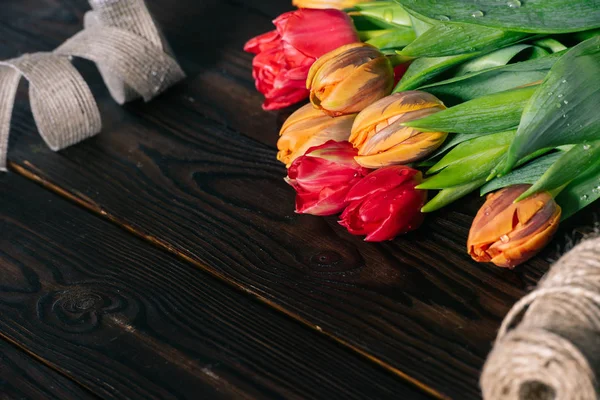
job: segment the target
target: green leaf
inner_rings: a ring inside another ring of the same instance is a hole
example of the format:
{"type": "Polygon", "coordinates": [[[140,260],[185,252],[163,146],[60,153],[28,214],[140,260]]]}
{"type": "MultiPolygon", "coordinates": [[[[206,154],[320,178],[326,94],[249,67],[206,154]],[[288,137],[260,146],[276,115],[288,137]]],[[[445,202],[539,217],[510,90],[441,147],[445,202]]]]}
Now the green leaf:
{"type": "Polygon", "coordinates": [[[411,13],[410,17],[413,28],[417,38],[418,37],[419,37],[429,30],[433,25],[433,24],[418,17],[419,16],[413,15],[411,13]]]}
{"type": "Polygon", "coordinates": [[[517,127],[525,105],[535,91],[535,86],[497,93],[477,98],[420,119],[404,123],[403,125],[426,131],[433,131],[463,133],[489,133],[507,130],[517,127]]]}
{"type": "Polygon", "coordinates": [[[561,222],[593,202],[600,198],[600,163],[597,162],[566,186],[555,199],[562,209],[561,222]]]}
{"type": "MultiPolygon", "coordinates": [[[[546,148],[537,151],[521,159],[517,164],[517,166],[522,165],[543,155],[556,149],[554,148],[546,148]]],[[[504,176],[498,172],[503,170],[506,163],[506,157],[503,157],[502,159],[490,173],[486,180],[489,181],[496,177],[504,176]]],[[[562,150],[560,146],[555,150],[562,150]]],[[[565,147],[571,147],[567,146],[562,146],[565,147]]]]}
{"type": "Polygon", "coordinates": [[[579,44],[568,51],[554,64],[546,79],[526,105],[515,140],[509,150],[505,172],[509,171],[520,158],[541,148],[580,143],[597,139],[600,131],[600,118],[597,113],[600,102],[600,86],[597,81],[600,74],[600,37],[597,36],[579,44]]]}
{"type": "MultiPolygon", "coordinates": [[[[454,147],[464,142],[486,135],[493,134],[491,133],[478,133],[470,134],[456,133],[451,135],[443,144],[440,148],[438,148],[434,154],[427,159],[429,160],[433,159],[444,153],[454,147]]],[[[509,131],[514,135],[516,132],[516,130],[509,131]]]]}
{"type": "Polygon", "coordinates": [[[575,32],[600,27],[600,0],[490,0],[474,2],[473,0],[396,0],[408,10],[414,11],[430,18],[447,20],[453,22],[462,22],[522,32],[543,33],[560,33],[575,32]],[[477,18],[473,17],[473,12],[481,11],[483,16],[477,18]]]}
{"type": "Polygon", "coordinates": [[[479,137],[462,143],[454,148],[435,165],[427,171],[428,174],[440,172],[426,180],[417,187],[423,189],[436,189],[447,188],[468,183],[475,180],[486,178],[491,170],[504,155],[514,136],[514,132],[508,131],[479,137]]]}
{"type": "Polygon", "coordinates": [[[470,53],[456,56],[442,57],[436,57],[432,58],[424,57],[418,58],[412,62],[408,69],[396,87],[393,92],[395,93],[403,91],[415,89],[447,70],[467,60],[477,57],[481,53],[470,53]]]}
{"type": "Polygon", "coordinates": [[[533,184],[564,154],[560,152],[556,152],[536,159],[520,168],[515,170],[508,174],[494,179],[482,186],[480,193],[482,196],[488,193],[508,186],[520,184],[533,184]]]}
{"type": "Polygon", "coordinates": [[[358,16],[366,17],[372,19],[381,21],[396,26],[411,26],[410,14],[401,6],[392,1],[378,1],[374,2],[360,3],[350,9],[346,10],[351,17],[358,16]]]}
{"type": "Polygon", "coordinates": [[[561,54],[554,54],[549,56],[493,68],[450,79],[436,83],[420,87],[419,89],[430,93],[446,101],[454,103],[466,101],[483,96],[504,91],[533,83],[544,79],[552,66],[559,58],[561,54]]]}
{"type": "Polygon", "coordinates": [[[555,39],[551,38],[544,38],[534,42],[536,46],[538,46],[544,48],[548,50],[552,53],[555,53],[560,52],[567,49],[568,48],[555,39]]]}
{"type": "Polygon", "coordinates": [[[518,44],[497,50],[464,63],[456,69],[455,76],[459,77],[467,74],[505,65],[509,63],[513,58],[524,50],[532,47],[531,45],[523,44],[518,44]]]}
{"type": "Polygon", "coordinates": [[[561,187],[569,183],[578,176],[600,160],[600,141],[596,141],[588,144],[577,145],[565,153],[525,192],[517,198],[517,202],[536,193],[544,191],[552,191],[561,187]]]}
{"type": "Polygon", "coordinates": [[[468,24],[453,24],[441,23],[432,27],[420,36],[412,43],[402,50],[402,54],[406,56],[417,57],[440,57],[456,55],[481,51],[490,51],[519,41],[529,36],[529,34],[517,32],[511,32],[498,29],[468,24]]]}
{"type": "Polygon", "coordinates": [[[420,212],[426,213],[435,211],[465,196],[474,191],[484,183],[486,179],[480,179],[465,184],[449,188],[443,189],[422,208],[420,212]]]}
{"type": "Polygon", "coordinates": [[[408,27],[401,28],[397,28],[393,30],[377,36],[368,40],[366,43],[370,44],[382,50],[390,49],[394,49],[401,48],[411,43],[415,38],[415,34],[412,28],[408,27]]]}

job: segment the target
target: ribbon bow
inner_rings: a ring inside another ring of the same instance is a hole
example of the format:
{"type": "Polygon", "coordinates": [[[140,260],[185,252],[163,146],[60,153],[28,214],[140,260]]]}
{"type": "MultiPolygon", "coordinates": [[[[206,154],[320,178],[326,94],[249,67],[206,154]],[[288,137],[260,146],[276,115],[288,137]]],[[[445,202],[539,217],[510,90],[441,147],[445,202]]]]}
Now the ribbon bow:
{"type": "Polygon", "coordinates": [[[17,58],[0,62],[0,170],[6,171],[6,159],[12,112],[19,81],[24,76],[29,82],[29,94],[33,116],[41,136],[53,151],[57,151],[97,134],[102,129],[99,109],[88,85],[70,61],[73,56],[80,57],[95,62],[112,96],[117,103],[122,104],[140,97],[147,102],[186,76],[172,55],[143,0],[88,0],[93,10],[86,13],[84,20],[84,30],[76,34],[52,52],[26,54],[17,58]]]}

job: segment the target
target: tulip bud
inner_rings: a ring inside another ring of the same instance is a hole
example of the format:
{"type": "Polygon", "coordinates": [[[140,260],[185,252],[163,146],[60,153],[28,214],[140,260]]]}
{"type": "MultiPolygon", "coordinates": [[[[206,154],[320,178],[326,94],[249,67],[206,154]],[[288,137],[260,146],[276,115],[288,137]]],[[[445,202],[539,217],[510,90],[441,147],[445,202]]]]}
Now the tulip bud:
{"type": "Polygon", "coordinates": [[[307,104],[296,111],[285,122],[280,131],[280,138],[277,143],[278,150],[277,159],[285,164],[288,168],[297,157],[304,155],[309,148],[320,145],[330,140],[337,141],[347,141],[349,137],[351,128],[355,115],[347,115],[334,118],[314,108],[311,104],[307,104]]]}
{"type": "Polygon", "coordinates": [[[257,55],[253,60],[253,76],[257,89],[265,95],[264,110],[270,110],[281,109],[304,99],[310,95],[304,84],[310,67],[317,58],[345,44],[357,42],[359,39],[351,18],[342,11],[330,9],[326,10],[301,9],[283,14],[273,20],[276,30],[257,36],[246,43],[244,50],[257,55]]]}
{"type": "Polygon", "coordinates": [[[293,0],[292,3],[295,6],[299,8],[324,9],[340,9],[351,8],[357,4],[371,1],[373,0],[293,0]]]}
{"type": "Polygon", "coordinates": [[[292,164],[288,171],[288,177],[284,180],[296,190],[296,212],[315,215],[330,215],[340,213],[347,205],[346,196],[349,190],[359,181],[371,171],[361,167],[353,160],[357,152],[348,141],[341,142],[329,141],[322,145],[310,148],[305,155],[297,158],[292,164]]]}
{"type": "Polygon", "coordinates": [[[357,162],[366,168],[377,168],[397,164],[405,164],[419,160],[435,151],[446,139],[448,133],[440,132],[422,132],[413,128],[402,126],[403,123],[424,117],[445,109],[443,103],[434,96],[425,92],[417,91],[407,91],[390,95],[372,104],[359,113],[354,122],[351,135],[349,140],[358,150],[357,162]]]}
{"type": "Polygon", "coordinates": [[[348,229],[350,233],[357,235],[366,235],[365,240],[375,242],[390,240],[399,234],[408,232],[419,227],[423,220],[423,215],[420,211],[426,201],[427,191],[414,188],[422,181],[421,172],[405,166],[391,166],[374,171],[358,183],[351,189],[346,197],[349,204],[341,216],[339,223],[348,229]]]}
{"type": "Polygon", "coordinates": [[[467,245],[468,252],[477,262],[491,262],[500,267],[512,268],[528,260],[540,251],[550,240],[558,228],[561,213],[561,209],[549,193],[545,192],[535,194],[517,203],[513,203],[518,197],[528,189],[531,185],[514,185],[488,195],[486,201],[475,217],[469,235],[467,245]]]}
{"type": "Polygon", "coordinates": [[[390,94],[394,84],[394,73],[390,60],[375,47],[365,43],[353,43],[341,47],[320,57],[310,69],[307,81],[307,87],[310,91],[310,101],[316,107],[333,116],[356,113],[360,111],[372,103],[390,94]]]}

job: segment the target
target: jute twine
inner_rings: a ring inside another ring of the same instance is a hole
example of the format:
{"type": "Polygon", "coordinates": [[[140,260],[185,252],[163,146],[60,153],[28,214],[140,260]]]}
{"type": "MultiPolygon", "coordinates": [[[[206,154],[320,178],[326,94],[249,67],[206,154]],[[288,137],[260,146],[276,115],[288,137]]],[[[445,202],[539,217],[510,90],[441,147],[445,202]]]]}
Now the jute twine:
{"type": "Polygon", "coordinates": [[[99,133],[102,125],[99,110],[89,87],[70,61],[75,56],[90,60],[97,64],[105,83],[116,102],[122,104],[140,97],[148,101],[186,76],[172,55],[143,0],[89,0],[92,10],[85,15],[84,30],[78,33],[52,52],[26,54],[14,59],[0,62],[0,170],[6,170],[6,159],[12,112],[19,81],[24,76],[29,82],[29,94],[33,116],[41,136],[52,150],[57,151],[99,133]]]}
{"type": "Polygon", "coordinates": [[[481,379],[484,398],[490,400],[500,399],[513,400],[597,400],[600,396],[596,372],[600,370],[600,238],[585,240],[561,258],[551,269],[535,290],[515,304],[502,323],[495,345],[486,362],[481,379]]]}

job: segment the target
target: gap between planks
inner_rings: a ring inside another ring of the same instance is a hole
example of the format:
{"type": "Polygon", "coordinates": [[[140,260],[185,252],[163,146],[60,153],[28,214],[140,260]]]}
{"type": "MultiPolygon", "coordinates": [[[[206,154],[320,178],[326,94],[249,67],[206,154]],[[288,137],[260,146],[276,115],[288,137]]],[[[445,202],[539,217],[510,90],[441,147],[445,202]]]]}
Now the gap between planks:
{"type": "MultiPolygon", "coordinates": [[[[186,262],[206,272],[235,289],[250,295],[270,307],[338,343],[392,373],[430,395],[440,400],[449,400],[451,399],[424,383],[364,350],[329,332],[325,331],[319,326],[279,305],[257,292],[234,281],[193,257],[178,250],[160,238],[138,230],[134,226],[107,212],[99,205],[80,193],[73,193],[63,188],[43,177],[41,171],[26,159],[22,165],[8,160],[8,166],[10,170],[92,213],[105,219],[115,225],[157,247],[167,251],[186,262]]],[[[58,370],[43,359],[24,349],[28,354],[53,369],[58,370]]],[[[5,337],[0,332],[0,337],[14,344],[11,340],[5,337]]]]}

